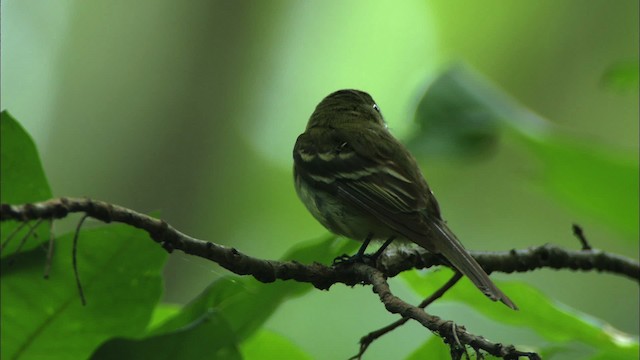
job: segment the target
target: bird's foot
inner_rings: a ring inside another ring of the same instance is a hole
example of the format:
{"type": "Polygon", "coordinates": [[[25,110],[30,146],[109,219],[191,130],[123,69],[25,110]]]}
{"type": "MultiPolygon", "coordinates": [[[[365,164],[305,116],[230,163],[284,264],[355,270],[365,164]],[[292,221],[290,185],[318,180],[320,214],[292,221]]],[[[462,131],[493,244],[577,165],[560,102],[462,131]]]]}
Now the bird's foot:
{"type": "Polygon", "coordinates": [[[358,256],[358,254],[352,256],[346,255],[348,254],[344,254],[337,257],[333,260],[332,265],[336,266],[339,265],[345,265],[352,264],[358,262],[362,262],[362,256],[358,256]]]}
{"type": "Polygon", "coordinates": [[[356,263],[361,263],[369,265],[375,265],[377,258],[376,254],[365,254],[357,253],[356,255],[350,256],[346,254],[339,256],[334,259],[332,264],[333,266],[344,265],[350,265],[356,263]]]}

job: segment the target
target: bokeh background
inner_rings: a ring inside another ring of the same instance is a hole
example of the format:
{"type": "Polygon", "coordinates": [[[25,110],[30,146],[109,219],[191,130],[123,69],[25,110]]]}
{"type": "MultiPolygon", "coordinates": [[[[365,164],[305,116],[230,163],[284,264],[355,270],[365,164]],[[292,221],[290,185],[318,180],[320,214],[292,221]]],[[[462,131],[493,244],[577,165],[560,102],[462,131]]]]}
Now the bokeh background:
{"type": "MultiPolygon", "coordinates": [[[[522,104],[577,138],[625,153],[638,153],[638,87],[608,86],[602,76],[613,68],[638,64],[638,1],[519,1],[381,1],[116,1],[2,1],[2,108],[10,111],[36,139],[54,194],[58,196],[88,196],[147,212],[158,211],[168,222],[187,234],[238,248],[245,253],[264,258],[278,258],[296,243],[328,234],[307,212],[292,190],[291,149],[315,105],[330,92],[342,88],[360,88],[374,95],[395,135],[405,138],[411,133],[416,104],[431,80],[451,64],[463,62],[480,72],[522,104]]],[[[436,154],[421,159],[422,167],[441,204],[444,215],[469,249],[502,250],[552,243],[570,248],[580,247],[570,228],[573,222],[581,224],[595,247],[638,258],[637,231],[622,231],[551,196],[540,187],[538,160],[503,141],[490,156],[471,159],[436,154]]],[[[393,320],[368,288],[335,286],[328,292],[315,291],[284,304],[265,326],[287,337],[316,358],[345,358],[355,353],[360,336],[393,320]]],[[[601,319],[626,332],[638,334],[638,284],[612,275],[545,270],[527,274],[495,275],[498,279],[516,279],[532,284],[557,301],[601,319]]],[[[183,304],[227,272],[213,264],[174,252],[166,269],[166,302],[183,304]]],[[[438,304],[431,310],[495,337],[508,335],[512,343],[526,343],[531,334],[491,324],[468,308],[451,304],[438,304]]],[[[424,331],[416,326],[408,326],[380,340],[367,355],[369,359],[402,358],[425,339],[424,331]]],[[[393,289],[406,298],[419,299],[398,280],[393,289]]]]}

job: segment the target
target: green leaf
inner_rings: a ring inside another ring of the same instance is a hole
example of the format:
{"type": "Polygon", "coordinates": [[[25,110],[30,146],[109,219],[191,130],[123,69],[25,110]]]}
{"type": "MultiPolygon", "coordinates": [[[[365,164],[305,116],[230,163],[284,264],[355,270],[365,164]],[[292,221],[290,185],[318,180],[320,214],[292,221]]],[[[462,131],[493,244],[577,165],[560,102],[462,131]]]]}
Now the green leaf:
{"type": "MultiPolygon", "coordinates": [[[[527,284],[518,282],[495,282],[519,307],[520,311],[514,311],[500,304],[487,301],[481,293],[468,279],[464,278],[443,296],[442,301],[455,301],[465,303],[494,321],[512,326],[528,328],[534,331],[547,340],[555,344],[560,344],[572,342],[581,342],[608,354],[625,354],[631,357],[640,350],[637,339],[616,330],[596,319],[552,300],[527,284]]],[[[432,293],[452,276],[452,271],[443,269],[439,271],[421,274],[416,271],[402,273],[402,276],[415,291],[425,297],[432,293]]]]}
{"type": "Polygon", "coordinates": [[[469,77],[462,68],[456,67],[439,75],[430,85],[419,102],[415,115],[415,119],[418,129],[408,141],[407,145],[415,154],[423,154],[472,157],[483,155],[494,148],[498,140],[500,128],[496,115],[492,109],[486,106],[485,100],[477,94],[469,77]]]}
{"type": "Polygon", "coordinates": [[[136,336],[143,333],[151,317],[152,312],[162,293],[161,271],[167,256],[143,231],[122,225],[110,225],[106,227],[81,232],[78,247],[78,262],[79,274],[87,301],[86,307],[81,305],[72,270],[71,255],[73,233],[56,239],[56,248],[52,263],[51,275],[48,280],[43,279],[42,270],[46,255],[39,249],[18,253],[12,266],[6,261],[2,262],[1,294],[2,359],[26,358],[69,359],[85,359],[104,341],[115,336],[136,336]]]}
{"type": "Polygon", "coordinates": [[[411,354],[405,359],[408,360],[436,359],[446,359],[451,357],[449,347],[443,343],[442,339],[436,336],[430,336],[430,338],[411,354]]]}
{"type": "Polygon", "coordinates": [[[108,359],[153,359],[157,360],[168,359],[218,359],[225,360],[242,359],[237,347],[235,337],[229,325],[220,314],[210,312],[188,326],[169,333],[138,340],[116,338],[104,344],[90,358],[95,360],[108,359]]]}
{"type": "Polygon", "coordinates": [[[640,63],[637,59],[633,61],[624,61],[614,64],[607,69],[604,73],[601,80],[601,84],[607,88],[613,90],[627,92],[632,92],[630,91],[638,92],[639,89],[640,79],[639,71],[640,63]]]}
{"type": "Polygon", "coordinates": [[[175,317],[167,321],[152,332],[153,335],[170,332],[192,323],[205,313],[213,309],[221,314],[230,325],[232,330],[237,336],[239,341],[243,341],[262,325],[283,301],[293,296],[299,295],[310,289],[310,285],[291,282],[279,282],[268,284],[264,284],[252,279],[233,276],[227,276],[216,281],[191,302],[175,317]]]}
{"type": "Polygon", "coordinates": [[[288,359],[309,360],[313,359],[310,355],[306,353],[296,345],[289,339],[279,334],[272,331],[262,329],[244,342],[241,347],[241,351],[245,359],[288,359]]]}
{"type": "MultiPolygon", "coordinates": [[[[582,343],[570,342],[563,343],[546,345],[539,350],[538,353],[543,359],[566,359],[617,360],[624,360],[634,358],[629,350],[608,348],[600,350],[590,347],[582,343]]],[[[637,352],[635,357],[637,360],[637,352]]]]}
{"type": "MultiPolygon", "coordinates": [[[[183,309],[179,315],[160,326],[154,333],[169,331],[186,325],[198,318],[209,309],[213,308],[221,312],[228,321],[241,340],[251,335],[277,308],[283,301],[291,297],[300,295],[311,289],[310,285],[301,283],[280,281],[269,284],[263,284],[252,278],[235,276],[228,276],[217,280],[213,283],[195,299],[183,309]],[[260,306],[256,307],[256,299],[260,299],[260,306]]],[[[315,260],[327,260],[336,254],[335,249],[335,242],[332,237],[319,242],[315,241],[310,244],[293,249],[289,254],[285,255],[285,259],[295,259],[302,262],[315,260]]]]}
{"type": "MultiPolygon", "coordinates": [[[[227,276],[215,281],[190,303],[186,305],[178,315],[152,330],[151,335],[167,333],[188,325],[213,309],[224,317],[240,342],[251,336],[272,314],[285,300],[301,295],[312,289],[311,285],[292,281],[278,281],[268,284],[263,284],[252,278],[235,276],[227,276]]],[[[308,243],[291,250],[283,259],[288,260],[296,260],[301,262],[320,261],[329,261],[337,255],[354,246],[353,242],[337,241],[333,237],[308,243]]]]}
{"type": "Polygon", "coordinates": [[[570,342],[566,342],[562,343],[552,343],[538,349],[537,353],[544,359],[590,359],[595,353],[594,349],[582,343],[570,342]]]}
{"type": "Polygon", "coordinates": [[[157,327],[169,319],[173,318],[175,316],[180,312],[182,308],[180,305],[164,303],[159,303],[155,308],[152,314],[152,316],[147,328],[149,331],[157,327]]]}
{"type": "Polygon", "coordinates": [[[537,177],[542,187],[564,204],[576,210],[599,219],[625,234],[630,239],[637,241],[639,234],[638,218],[639,174],[637,151],[616,150],[571,136],[518,103],[481,76],[461,66],[454,66],[436,79],[427,90],[416,111],[416,121],[420,127],[408,144],[419,155],[438,153],[473,155],[484,154],[491,149],[501,133],[523,146],[541,163],[541,175],[537,177]]]}
{"type": "MultiPolygon", "coordinates": [[[[2,203],[9,204],[21,204],[46,200],[51,198],[52,194],[33,140],[15,119],[6,111],[1,111],[0,116],[0,198],[2,203]]],[[[30,237],[22,249],[26,251],[36,247],[49,239],[49,226],[39,226],[35,231],[35,235],[30,237]]],[[[20,232],[15,234],[7,247],[3,249],[2,254],[3,259],[15,252],[21,240],[29,231],[29,227],[24,227],[20,232]]],[[[0,226],[3,244],[6,239],[20,224],[13,222],[3,222],[0,226]]]]}
{"type": "Polygon", "coordinates": [[[638,160],[635,155],[607,149],[597,144],[589,144],[558,134],[549,134],[540,137],[520,136],[522,142],[526,144],[543,162],[544,172],[538,179],[545,189],[570,207],[596,217],[624,233],[629,240],[637,241],[639,234],[639,215],[638,199],[640,195],[638,186],[639,182],[638,160]]]}

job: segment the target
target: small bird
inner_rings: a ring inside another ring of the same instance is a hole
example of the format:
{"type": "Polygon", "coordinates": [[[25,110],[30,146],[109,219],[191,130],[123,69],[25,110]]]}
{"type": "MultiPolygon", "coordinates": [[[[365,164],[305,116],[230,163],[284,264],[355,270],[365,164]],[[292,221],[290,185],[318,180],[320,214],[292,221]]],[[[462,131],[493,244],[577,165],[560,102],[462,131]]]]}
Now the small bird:
{"type": "Polygon", "coordinates": [[[516,305],[492,282],[484,270],[467,251],[442,219],[438,203],[424,178],[414,157],[388,130],[380,109],[368,93],[357,90],[339,90],[329,95],[320,102],[311,116],[304,132],[298,137],[293,151],[295,188],[299,197],[313,216],[325,227],[334,233],[364,242],[356,256],[362,257],[367,246],[371,240],[386,240],[376,256],[392,241],[410,241],[433,253],[441,254],[460,272],[471,280],[486,296],[495,301],[499,300],[512,309],[517,309],[516,305]]]}

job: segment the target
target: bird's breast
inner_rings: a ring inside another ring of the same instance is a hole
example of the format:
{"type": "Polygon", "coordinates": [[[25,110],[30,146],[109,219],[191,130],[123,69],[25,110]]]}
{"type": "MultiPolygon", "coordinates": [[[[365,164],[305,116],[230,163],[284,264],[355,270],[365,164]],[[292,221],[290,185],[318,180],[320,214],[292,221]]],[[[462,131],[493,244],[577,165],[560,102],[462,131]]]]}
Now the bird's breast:
{"type": "Polygon", "coordinates": [[[332,232],[355,240],[362,241],[371,233],[375,239],[385,240],[391,236],[396,236],[395,232],[386,226],[369,214],[346,204],[344,200],[337,198],[337,196],[325,190],[315,187],[304,180],[302,176],[296,174],[295,179],[295,186],[298,195],[310,213],[325,227],[332,232]]]}

